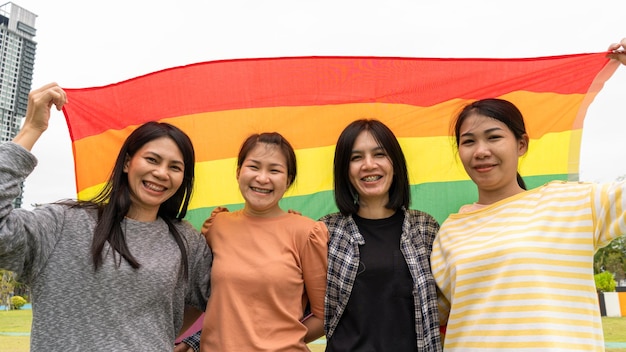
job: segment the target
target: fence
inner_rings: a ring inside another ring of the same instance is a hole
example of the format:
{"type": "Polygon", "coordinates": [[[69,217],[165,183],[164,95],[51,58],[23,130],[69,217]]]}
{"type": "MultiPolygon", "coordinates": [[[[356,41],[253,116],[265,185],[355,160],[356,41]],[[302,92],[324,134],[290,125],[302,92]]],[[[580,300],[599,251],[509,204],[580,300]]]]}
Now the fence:
{"type": "Polygon", "coordinates": [[[615,292],[600,292],[598,295],[600,307],[601,315],[609,317],[626,317],[626,287],[617,287],[615,292]]]}

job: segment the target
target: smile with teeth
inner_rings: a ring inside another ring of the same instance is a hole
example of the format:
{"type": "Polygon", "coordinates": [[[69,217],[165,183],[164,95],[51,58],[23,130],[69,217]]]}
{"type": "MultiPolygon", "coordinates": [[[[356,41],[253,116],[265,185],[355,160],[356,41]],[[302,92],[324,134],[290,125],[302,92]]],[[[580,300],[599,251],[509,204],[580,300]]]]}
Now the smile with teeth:
{"type": "Polygon", "coordinates": [[[152,183],[146,182],[144,181],[143,183],[145,187],[153,191],[160,192],[164,191],[166,188],[162,186],[157,185],[152,183]]]}
{"type": "Polygon", "coordinates": [[[271,190],[267,189],[258,188],[254,187],[250,187],[251,189],[252,190],[256,192],[263,193],[271,193],[271,190]]]}
{"type": "Polygon", "coordinates": [[[371,176],[367,176],[362,178],[362,180],[366,182],[370,182],[378,180],[382,178],[383,177],[378,175],[375,175],[371,176]]]}

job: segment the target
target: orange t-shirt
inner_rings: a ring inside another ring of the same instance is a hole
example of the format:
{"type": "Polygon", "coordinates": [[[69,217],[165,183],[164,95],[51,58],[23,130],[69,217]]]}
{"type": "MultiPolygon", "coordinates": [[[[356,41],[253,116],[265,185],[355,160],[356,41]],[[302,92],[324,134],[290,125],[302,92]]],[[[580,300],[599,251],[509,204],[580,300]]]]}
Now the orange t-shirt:
{"type": "Polygon", "coordinates": [[[213,262],[211,272],[211,293],[206,311],[201,338],[201,351],[309,351],[303,339],[308,329],[300,322],[306,303],[310,301],[312,314],[323,320],[326,280],[328,230],[324,224],[300,215],[286,213],[274,218],[251,217],[240,211],[217,214],[206,239],[213,252],[213,262]]]}

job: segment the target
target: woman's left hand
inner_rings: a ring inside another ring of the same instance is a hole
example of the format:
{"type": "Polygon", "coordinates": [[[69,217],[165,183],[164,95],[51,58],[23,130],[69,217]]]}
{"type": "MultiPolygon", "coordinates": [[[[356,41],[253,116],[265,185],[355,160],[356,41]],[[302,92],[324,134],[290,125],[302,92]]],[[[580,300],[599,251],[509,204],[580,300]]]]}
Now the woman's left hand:
{"type": "Polygon", "coordinates": [[[614,43],[609,46],[608,50],[612,52],[607,55],[607,57],[620,61],[622,64],[626,65],[626,38],[624,38],[619,42],[621,43],[614,43]]]}

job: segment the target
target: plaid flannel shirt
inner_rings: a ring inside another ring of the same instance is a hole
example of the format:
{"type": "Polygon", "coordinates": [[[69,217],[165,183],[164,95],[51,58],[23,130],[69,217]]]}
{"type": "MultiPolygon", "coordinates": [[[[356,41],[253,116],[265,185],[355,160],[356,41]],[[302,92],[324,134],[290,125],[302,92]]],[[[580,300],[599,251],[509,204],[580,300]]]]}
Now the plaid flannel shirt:
{"type": "MultiPolygon", "coordinates": [[[[419,351],[442,351],[439,324],[436,285],[430,267],[430,257],[435,236],[439,228],[438,222],[429,214],[416,210],[409,210],[403,209],[405,216],[402,228],[400,248],[406,261],[414,283],[413,292],[415,311],[415,328],[417,339],[416,343],[419,351]]],[[[325,302],[325,320],[324,325],[327,338],[331,338],[345,309],[352,290],[360,260],[359,245],[363,245],[365,241],[352,217],[335,213],[324,216],[320,220],[327,225],[329,231],[327,287],[325,302]]]]}

